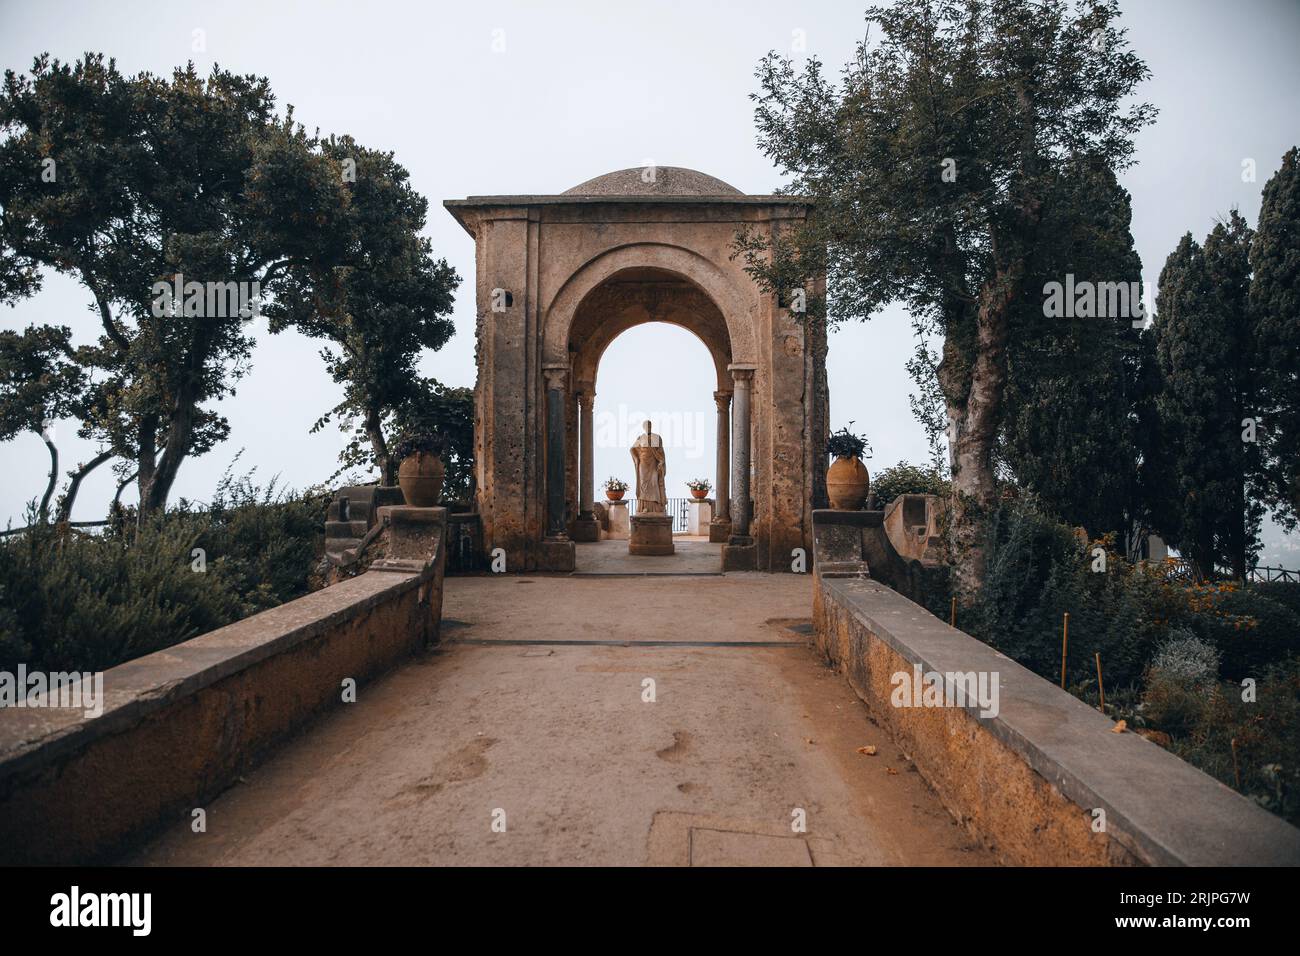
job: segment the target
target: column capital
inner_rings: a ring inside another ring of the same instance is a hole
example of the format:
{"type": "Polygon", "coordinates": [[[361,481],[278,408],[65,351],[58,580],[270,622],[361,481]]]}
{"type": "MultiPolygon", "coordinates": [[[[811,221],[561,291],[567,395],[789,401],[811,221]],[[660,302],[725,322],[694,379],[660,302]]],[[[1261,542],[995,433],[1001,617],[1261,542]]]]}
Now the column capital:
{"type": "Polygon", "coordinates": [[[557,364],[545,364],[542,369],[547,390],[555,389],[564,390],[569,369],[567,364],[557,364]]]}
{"type": "Polygon", "coordinates": [[[724,390],[720,390],[712,393],[719,410],[725,410],[731,402],[733,392],[724,390]]]}
{"type": "Polygon", "coordinates": [[[739,387],[743,383],[748,384],[753,378],[757,366],[752,364],[744,364],[734,363],[728,365],[728,369],[731,373],[734,381],[739,387]]]}
{"type": "Polygon", "coordinates": [[[590,381],[579,381],[575,383],[575,395],[580,404],[588,407],[595,399],[594,382],[590,381]]]}

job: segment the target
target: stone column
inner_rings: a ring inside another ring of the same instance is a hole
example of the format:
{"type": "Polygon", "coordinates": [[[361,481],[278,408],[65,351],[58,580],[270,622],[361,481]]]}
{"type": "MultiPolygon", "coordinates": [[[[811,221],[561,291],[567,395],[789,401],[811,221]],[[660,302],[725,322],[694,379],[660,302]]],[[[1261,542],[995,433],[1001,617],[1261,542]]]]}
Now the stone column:
{"type": "Polygon", "coordinates": [[[566,504],[567,500],[565,466],[565,382],[567,369],[563,367],[546,367],[544,371],[546,383],[547,439],[546,451],[547,505],[547,539],[567,540],[566,504]]]}
{"type": "Polygon", "coordinates": [[[730,422],[729,418],[732,393],[728,391],[715,391],[714,396],[717,412],[716,455],[716,469],[715,510],[709,525],[710,541],[725,543],[731,535],[730,500],[730,422]]]}
{"type": "Polygon", "coordinates": [[[574,540],[594,543],[599,540],[599,525],[594,514],[594,432],[593,417],[595,396],[592,383],[580,383],[576,396],[578,407],[579,456],[579,483],[578,516],[574,525],[574,540]]]}
{"type": "Polygon", "coordinates": [[[716,453],[716,480],[717,518],[730,520],[730,407],[732,396],[731,392],[719,391],[714,393],[717,412],[716,453]]]}
{"type": "Polygon", "coordinates": [[[580,517],[586,519],[593,518],[594,492],[594,433],[593,418],[595,394],[589,387],[584,387],[577,395],[579,408],[580,458],[580,517]]]}
{"type": "Polygon", "coordinates": [[[574,571],[576,552],[574,543],[567,532],[567,519],[568,493],[566,489],[566,441],[567,365],[544,365],[546,424],[545,473],[546,530],[538,552],[538,570],[574,571]]]}
{"type": "Polygon", "coordinates": [[[731,365],[730,369],[733,375],[734,391],[731,475],[731,488],[733,499],[730,513],[733,537],[747,537],[749,533],[751,491],[750,487],[751,403],[751,389],[754,371],[752,366],[731,365]]]}

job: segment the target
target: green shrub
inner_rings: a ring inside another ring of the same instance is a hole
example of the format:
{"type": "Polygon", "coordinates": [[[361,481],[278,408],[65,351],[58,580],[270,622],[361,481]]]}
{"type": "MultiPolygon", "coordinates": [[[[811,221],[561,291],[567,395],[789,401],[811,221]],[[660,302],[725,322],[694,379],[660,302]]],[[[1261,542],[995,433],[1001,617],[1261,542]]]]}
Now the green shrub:
{"type": "Polygon", "coordinates": [[[1198,715],[1183,732],[1167,731],[1173,735],[1171,751],[1205,772],[1244,793],[1266,809],[1300,825],[1300,659],[1294,658],[1265,668],[1256,683],[1256,700],[1242,701],[1242,687],[1236,683],[1221,683],[1210,693],[1202,697],[1198,715]]]}
{"type": "Polygon", "coordinates": [[[1249,589],[1261,595],[1286,606],[1295,613],[1300,614],[1300,583],[1274,581],[1272,582],[1260,582],[1249,585],[1249,589]]]}
{"type": "Polygon", "coordinates": [[[235,591],[219,568],[202,575],[191,570],[192,552],[199,538],[196,522],[189,520],[162,520],[138,532],[134,545],[118,537],[62,533],[46,525],[6,539],[0,547],[0,580],[13,627],[0,668],[10,671],[19,662],[45,670],[99,670],[192,637],[239,618],[235,591]]]}
{"type": "Polygon", "coordinates": [[[310,489],[298,495],[278,495],[274,480],[261,492],[246,477],[233,482],[227,475],[206,511],[198,545],[205,549],[209,565],[218,565],[242,603],[241,617],[281,604],[308,591],[307,575],[322,553],[324,544],[324,521],[329,496],[320,489],[310,489]]]}
{"type": "Polygon", "coordinates": [[[896,498],[902,494],[931,494],[947,499],[950,493],[949,482],[935,468],[916,466],[902,461],[871,476],[871,491],[875,494],[877,507],[883,510],[896,498]]]}
{"type": "Polygon", "coordinates": [[[1131,564],[1110,548],[1110,540],[1082,543],[1071,529],[1042,510],[1032,497],[1001,501],[989,524],[986,552],[988,566],[985,583],[975,603],[958,611],[962,628],[1046,678],[1059,681],[1064,614],[1070,613],[1067,683],[1085,688],[1096,687],[1096,655],[1100,653],[1106,684],[1115,689],[1138,682],[1158,643],[1168,635],[1172,598],[1158,573],[1131,564]],[[1105,551],[1106,569],[1102,574],[1093,570],[1096,547],[1105,551]]]}
{"type": "Polygon", "coordinates": [[[1189,606],[1184,616],[1188,626],[1217,648],[1221,654],[1223,676],[1235,680],[1257,676],[1262,669],[1300,652],[1300,616],[1283,604],[1252,588],[1243,588],[1232,581],[1188,586],[1184,591],[1189,606]]]}
{"type": "Polygon", "coordinates": [[[1170,638],[1156,653],[1147,672],[1142,714],[1147,724],[1172,735],[1185,734],[1201,720],[1212,695],[1217,692],[1220,658],[1218,649],[1186,629],[1174,630],[1170,638]]]}
{"type": "MultiPolygon", "coordinates": [[[[1223,582],[1194,585],[1167,582],[1164,566],[1131,563],[1112,549],[1110,539],[1082,543],[1073,531],[1028,497],[1001,502],[988,521],[986,582],[975,601],[958,609],[958,626],[1055,683],[1060,678],[1062,615],[1070,613],[1067,685],[1075,695],[1092,703],[1098,701],[1094,653],[1102,656],[1108,714],[1129,720],[1134,727],[1168,733],[1172,752],[1293,822],[1300,822],[1300,617],[1291,605],[1294,590],[1223,582]],[[1256,702],[1242,701],[1243,678],[1256,680],[1256,702]],[[1098,546],[1106,553],[1105,573],[1093,571],[1098,546]]],[[[949,612],[946,576],[933,575],[925,606],[946,620],[949,612]]]]}
{"type": "Polygon", "coordinates": [[[99,670],[188,639],[305,593],[323,542],[324,498],[317,495],[278,496],[272,487],[260,493],[246,480],[223,483],[209,509],[199,510],[185,503],[139,528],[124,525],[96,535],[44,525],[0,540],[0,669],[12,670],[19,662],[44,670],[99,670]],[[195,548],[205,551],[201,574],[195,548]]]}

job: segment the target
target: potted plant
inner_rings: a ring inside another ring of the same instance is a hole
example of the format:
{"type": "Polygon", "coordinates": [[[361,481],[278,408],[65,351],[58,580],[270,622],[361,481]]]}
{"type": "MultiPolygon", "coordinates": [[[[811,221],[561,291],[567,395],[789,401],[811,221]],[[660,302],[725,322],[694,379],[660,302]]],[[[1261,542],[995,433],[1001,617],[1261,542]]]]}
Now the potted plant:
{"type": "Polygon", "coordinates": [[[695,499],[700,500],[705,499],[712,489],[712,484],[706,479],[698,478],[687,481],[686,485],[695,499]]]}
{"type": "Polygon", "coordinates": [[[869,457],[869,446],[866,439],[851,432],[847,426],[830,435],[826,448],[828,454],[835,457],[828,470],[826,479],[827,491],[831,506],[834,510],[861,510],[869,490],[869,473],[862,460],[864,453],[869,457]]]}
{"type": "Polygon", "coordinates": [[[621,501],[629,486],[626,482],[616,477],[610,476],[603,484],[608,500],[613,501],[621,501]]]}
{"type": "Polygon", "coordinates": [[[427,432],[408,432],[401,436],[394,446],[391,454],[399,460],[398,481],[407,505],[429,507],[437,505],[440,498],[445,472],[444,464],[441,458],[443,443],[440,436],[427,432]]]}

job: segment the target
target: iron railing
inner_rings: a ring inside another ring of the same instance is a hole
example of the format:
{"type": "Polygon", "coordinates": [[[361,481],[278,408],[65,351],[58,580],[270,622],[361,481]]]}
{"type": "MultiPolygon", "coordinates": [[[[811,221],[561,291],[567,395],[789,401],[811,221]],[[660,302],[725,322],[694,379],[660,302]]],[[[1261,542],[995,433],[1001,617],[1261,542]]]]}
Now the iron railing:
{"type": "Polygon", "coordinates": [[[1256,582],[1271,582],[1278,581],[1290,583],[1300,583],[1300,571],[1290,570],[1279,567],[1257,567],[1251,569],[1248,573],[1249,580],[1256,582]]]}
{"type": "MultiPolygon", "coordinates": [[[[1254,583],[1282,582],[1291,583],[1300,583],[1300,571],[1276,567],[1265,566],[1250,568],[1247,573],[1247,581],[1254,583]]],[[[1184,558],[1171,558],[1167,559],[1166,580],[1177,582],[1196,583],[1201,579],[1191,562],[1184,558]]],[[[1220,577],[1231,577],[1231,572],[1224,568],[1217,568],[1220,577]]]]}
{"type": "MultiPolygon", "coordinates": [[[[688,530],[689,503],[694,498],[669,498],[666,505],[667,514],[673,518],[672,533],[684,533],[688,530]]],[[[636,514],[637,501],[634,497],[628,500],[628,512],[630,517],[636,514]]]]}

